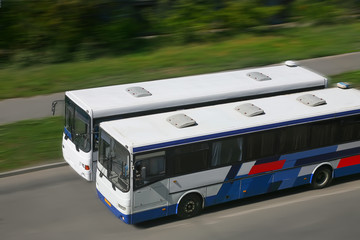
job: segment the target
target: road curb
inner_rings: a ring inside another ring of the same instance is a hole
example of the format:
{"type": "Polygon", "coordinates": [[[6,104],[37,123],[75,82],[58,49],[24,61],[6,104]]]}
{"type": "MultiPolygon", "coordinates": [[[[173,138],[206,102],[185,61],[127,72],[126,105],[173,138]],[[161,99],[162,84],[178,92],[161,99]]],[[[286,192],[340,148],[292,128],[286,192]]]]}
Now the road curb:
{"type": "Polygon", "coordinates": [[[44,170],[54,168],[65,166],[68,164],[65,162],[58,162],[60,163],[55,163],[49,164],[33,167],[16,170],[7,172],[0,173],[0,178],[4,178],[6,177],[18,175],[32,172],[44,170]]]}

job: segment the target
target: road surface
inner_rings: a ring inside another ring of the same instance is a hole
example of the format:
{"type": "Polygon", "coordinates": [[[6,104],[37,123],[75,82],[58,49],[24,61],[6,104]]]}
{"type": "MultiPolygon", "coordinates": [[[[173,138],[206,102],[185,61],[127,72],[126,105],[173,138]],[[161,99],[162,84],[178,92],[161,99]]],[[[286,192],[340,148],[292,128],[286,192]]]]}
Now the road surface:
{"type": "Polygon", "coordinates": [[[302,187],[237,201],[212,207],[205,210],[202,215],[188,220],[178,220],[174,217],[168,217],[137,225],[127,225],[115,217],[97,197],[94,183],[89,183],[83,180],[67,166],[3,178],[0,182],[0,238],[5,240],[16,239],[36,240],[47,239],[95,239],[99,240],[114,239],[178,240],[241,239],[247,240],[256,239],[280,240],[327,239],[359,239],[360,230],[359,226],[360,218],[360,176],[356,175],[350,178],[337,180],[328,188],[321,190],[310,190],[306,187],[302,187]]]}

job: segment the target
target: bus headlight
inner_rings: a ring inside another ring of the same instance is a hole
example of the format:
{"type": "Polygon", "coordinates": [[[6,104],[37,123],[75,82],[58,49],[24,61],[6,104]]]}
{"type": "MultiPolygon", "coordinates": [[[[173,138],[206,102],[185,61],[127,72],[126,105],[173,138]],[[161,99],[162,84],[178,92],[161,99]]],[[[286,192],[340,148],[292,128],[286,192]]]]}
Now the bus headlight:
{"type": "Polygon", "coordinates": [[[118,206],[121,210],[126,211],[126,207],[125,207],[118,203],[118,206]]]}

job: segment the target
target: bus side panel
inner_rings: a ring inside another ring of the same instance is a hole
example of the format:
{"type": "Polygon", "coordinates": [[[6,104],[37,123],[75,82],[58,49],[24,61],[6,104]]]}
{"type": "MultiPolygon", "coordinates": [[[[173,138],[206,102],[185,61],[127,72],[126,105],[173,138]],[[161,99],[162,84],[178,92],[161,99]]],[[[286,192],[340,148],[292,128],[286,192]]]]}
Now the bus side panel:
{"type": "Polygon", "coordinates": [[[184,192],[192,189],[199,188],[213,184],[216,184],[224,181],[225,176],[228,174],[231,169],[230,165],[225,167],[219,168],[205,171],[188,174],[170,178],[170,193],[184,192]]]}
{"type": "Polygon", "coordinates": [[[273,174],[264,174],[266,175],[256,176],[252,177],[241,180],[241,187],[240,198],[243,198],[257,195],[267,193],[272,182],[272,178],[273,174]]]}
{"type": "MultiPolygon", "coordinates": [[[[234,200],[258,195],[270,192],[303,185],[310,183],[312,175],[317,168],[324,163],[324,155],[332,157],[341,155],[343,152],[335,152],[345,150],[339,148],[334,151],[337,146],[333,146],[307,151],[281,156],[279,160],[264,163],[260,160],[243,164],[238,166],[228,167],[197,173],[190,174],[170,179],[170,191],[167,206],[145,209],[143,211],[135,213],[131,216],[131,223],[135,223],[177,213],[178,200],[189,191],[193,191],[200,192],[205,198],[205,207],[234,200]],[[221,180],[226,174],[225,182],[217,184],[214,183],[221,180]],[[212,184],[204,188],[197,188],[200,186],[206,185],[206,183],[212,184]],[[310,165],[299,165],[302,164],[312,164],[310,165]]],[[[334,177],[339,177],[356,173],[360,173],[360,155],[356,155],[325,162],[332,166],[334,170],[334,177]]],[[[346,151],[356,152],[356,147],[346,151]]]]}
{"type": "Polygon", "coordinates": [[[292,187],[294,186],[296,181],[297,181],[301,168],[296,168],[292,169],[276,172],[273,175],[273,181],[269,190],[269,192],[274,191],[280,190],[292,187]]]}
{"type": "Polygon", "coordinates": [[[336,177],[340,177],[353,174],[360,173],[360,155],[356,155],[350,157],[342,158],[339,162],[339,163],[336,170],[335,168],[334,176],[336,177]]]}
{"type": "Polygon", "coordinates": [[[240,185],[240,181],[238,180],[230,182],[228,182],[223,184],[216,195],[212,197],[207,199],[207,205],[212,205],[238,199],[239,197],[240,185]]]}

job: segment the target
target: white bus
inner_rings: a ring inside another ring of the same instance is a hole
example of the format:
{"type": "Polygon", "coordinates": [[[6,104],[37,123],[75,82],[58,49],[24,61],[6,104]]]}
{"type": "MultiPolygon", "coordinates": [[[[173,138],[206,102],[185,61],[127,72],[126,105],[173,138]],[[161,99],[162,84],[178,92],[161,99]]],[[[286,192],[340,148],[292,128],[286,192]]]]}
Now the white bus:
{"type": "Polygon", "coordinates": [[[64,159],[77,173],[90,182],[95,179],[97,154],[98,126],[100,122],[109,120],[118,119],[198,106],[208,105],[262,96],[314,89],[325,88],[328,82],[326,78],[304,68],[284,65],[208,74],[145,82],[71,91],[65,92],[65,123],[62,146],[64,159]]]}
{"type": "Polygon", "coordinates": [[[96,184],[98,196],[113,213],[125,222],[132,224],[164,216],[176,214],[184,218],[191,217],[197,214],[205,207],[229,201],[310,183],[315,188],[322,188],[328,185],[333,178],[360,172],[360,91],[355,89],[328,88],[328,89],[310,91],[197,108],[137,117],[100,123],[100,138],[99,157],[96,184]]]}

